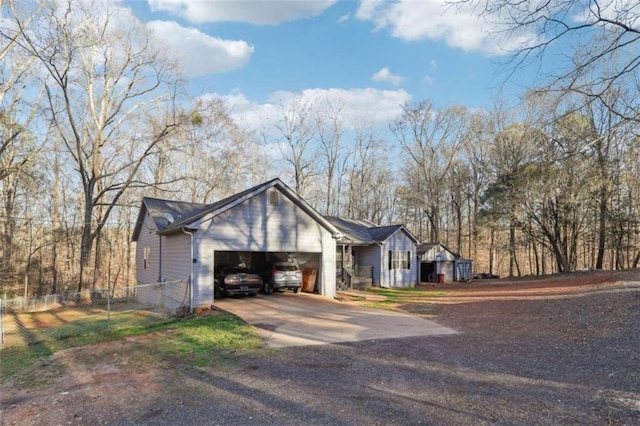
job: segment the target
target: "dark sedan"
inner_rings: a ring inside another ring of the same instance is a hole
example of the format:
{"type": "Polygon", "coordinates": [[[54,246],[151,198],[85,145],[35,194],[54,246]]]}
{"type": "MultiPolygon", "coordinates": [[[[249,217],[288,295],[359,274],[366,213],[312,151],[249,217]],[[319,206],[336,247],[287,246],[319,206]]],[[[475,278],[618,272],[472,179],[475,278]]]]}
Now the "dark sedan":
{"type": "Polygon", "coordinates": [[[214,272],[214,297],[219,298],[224,296],[239,295],[243,295],[256,296],[262,287],[262,280],[260,276],[252,272],[244,266],[224,265],[216,268],[214,272]]]}

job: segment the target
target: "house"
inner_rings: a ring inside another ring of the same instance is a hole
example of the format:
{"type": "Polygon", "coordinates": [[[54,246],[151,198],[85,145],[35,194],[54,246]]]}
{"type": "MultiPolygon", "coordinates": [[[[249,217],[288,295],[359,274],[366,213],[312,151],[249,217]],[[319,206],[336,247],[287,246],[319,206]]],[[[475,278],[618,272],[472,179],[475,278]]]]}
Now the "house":
{"type": "Polygon", "coordinates": [[[420,282],[443,282],[466,281],[472,279],[472,260],[463,258],[458,254],[454,252],[441,243],[424,243],[417,246],[418,255],[420,262],[420,282]]]}
{"type": "Polygon", "coordinates": [[[276,178],[232,196],[211,204],[188,203],[150,198],[143,198],[132,238],[136,243],[136,266],[138,283],[149,283],[190,278],[192,286],[190,307],[209,307],[214,301],[214,269],[220,265],[230,263],[243,263],[250,269],[256,270],[271,260],[284,260],[295,259],[303,271],[312,271],[317,280],[314,291],[332,299],[336,294],[336,243],[343,238],[339,230],[280,180],[276,178]]]}
{"type": "Polygon", "coordinates": [[[411,287],[417,284],[419,271],[416,248],[418,241],[414,235],[403,225],[379,226],[367,221],[332,217],[325,218],[338,229],[343,236],[337,242],[337,270],[343,280],[355,288],[361,288],[369,286],[390,287],[411,287]]]}

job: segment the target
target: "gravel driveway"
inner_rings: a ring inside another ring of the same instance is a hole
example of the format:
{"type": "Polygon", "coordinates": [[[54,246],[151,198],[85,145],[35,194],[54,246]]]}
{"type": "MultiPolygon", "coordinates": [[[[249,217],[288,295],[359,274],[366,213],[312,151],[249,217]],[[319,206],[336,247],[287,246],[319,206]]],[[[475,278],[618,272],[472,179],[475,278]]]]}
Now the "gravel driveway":
{"type": "MultiPolygon", "coordinates": [[[[484,298],[480,301],[440,305],[437,322],[455,329],[460,334],[398,338],[311,346],[260,350],[247,354],[222,356],[209,368],[186,367],[179,364],[141,365],[135,362],[136,352],[145,348],[120,341],[116,355],[96,363],[96,353],[105,353],[107,346],[78,348],[63,354],[68,372],[51,386],[30,392],[3,393],[2,424],[94,424],[266,425],[365,425],[414,424],[459,425],[505,424],[510,425],[640,425],[640,288],[636,282],[571,295],[516,300],[484,298]]],[[[45,364],[40,374],[52,375],[45,364]]]]}

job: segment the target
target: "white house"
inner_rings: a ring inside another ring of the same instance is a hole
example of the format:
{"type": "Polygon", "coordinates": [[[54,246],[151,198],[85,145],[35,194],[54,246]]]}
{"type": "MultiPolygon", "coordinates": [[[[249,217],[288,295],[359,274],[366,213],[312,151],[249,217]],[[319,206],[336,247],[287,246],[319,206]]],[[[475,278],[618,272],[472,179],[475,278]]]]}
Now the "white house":
{"type": "Polygon", "coordinates": [[[332,298],[336,296],[336,243],[344,237],[335,226],[316,211],[279,179],[274,179],[212,204],[198,204],[148,198],[143,198],[132,239],[137,242],[136,253],[137,279],[139,283],[149,283],[190,278],[192,283],[191,307],[208,307],[214,302],[213,273],[215,267],[224,263],[241,262],[252,270],[271,258],[280,259],[295,258],[302,269],[314,270],[317,275],[316,293],[332,298]]]}

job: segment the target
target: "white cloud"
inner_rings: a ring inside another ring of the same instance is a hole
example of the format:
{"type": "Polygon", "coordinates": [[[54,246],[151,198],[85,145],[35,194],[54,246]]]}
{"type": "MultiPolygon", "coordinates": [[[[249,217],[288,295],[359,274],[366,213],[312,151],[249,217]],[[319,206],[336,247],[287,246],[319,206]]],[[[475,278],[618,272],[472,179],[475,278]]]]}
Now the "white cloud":
{"type": "Polygon", "coordinates": [[[317,16],[333,5],[338,0],[319,0],[307,1],[273,0],[268,1],[254,0],[202,0],[198,1],[188,0],[147,0],[151,11],[161,11],[176,15],[194,23],[217,22],[244,22],[259,25],[275,25],[291,21],[317,16]]]}
{"type": "Polygon", "coordinates": [[[400,76],[392,74],[388,67],[384,67],[377,72],[372,76],[372,81],[379,81],[388,82],[396,86],[403,82],[404,78],[400,76]]]}
{"type": "Polygon", "coordinates": [[[225,40],[212,37],[193,28],[186,28],[173,21],[151,21],[147,25],[168,50],[169,55],[176,58],[183,72],[189,76],[198,76],[229,71],[243,67],[250,60],[255,48],[244,41],[225,40]]]}
{"type": "Polygon", "coordinates": [[[283,112],[296,102],[312,105],[316,108],[321,108],[325,105],[331,104],[342,108],[342,113],[346,126],[351,129],[386,126],[401,114],[403,105],[411,100],[411,96],[403,90],[379,90],[371,88],[363,89],[308,89],[301,92],[278,91],[272,94],[267,102],[261,103],[250,100],[243,94],[238,92],[227,95],[219,95],[213,94],[204,96],[218,96],[224,99],[229,108],[234,119],[244,128],[256,131],[269,133],[274,130],[274,125],[282,119],[283,112]]]}
{"type": "Polygon", "coordinates": [[[479,51],[494,55],[507,53],[511,50],[517,48],[530,41],[535,35],[524,33],[517,36],[500,34],[501,28],[496,24],[490,23],[479,17],[479,11],[473,2],[465,3],[456,8],[450,4],[450,0],[401,0],[392,2],[384,0],[362,0],[355,16],[361,20],[371,21],[375,26],[375,30],[389,29],[394,37],[409,41],[414,41],[427,39],[436,40],[445,40],[448,45],[468,51],[479,51]]]}
{"type": "Polygon", "coordinates": [[[435,84],[434,83],[435,81],[433,77],[426,75],[422,80],[423,83],[429,85],[435,84]]]}
{"type": "Polygon", "coordinates": [[[434,60],[431,60],[429,64],[432,71],[437,71],[438,67],[438,63],[434,60]]]}
{"type": "Polygon", "coordinates": [[[341,24],[347,22],[350,18],[350,14],[348,13],[343,15],[338,19],[337,23],[341,24]]]}

